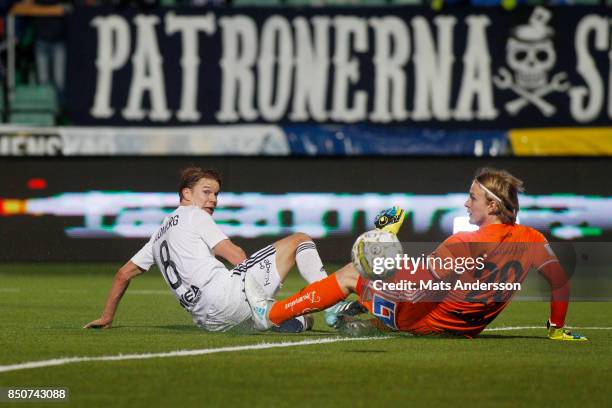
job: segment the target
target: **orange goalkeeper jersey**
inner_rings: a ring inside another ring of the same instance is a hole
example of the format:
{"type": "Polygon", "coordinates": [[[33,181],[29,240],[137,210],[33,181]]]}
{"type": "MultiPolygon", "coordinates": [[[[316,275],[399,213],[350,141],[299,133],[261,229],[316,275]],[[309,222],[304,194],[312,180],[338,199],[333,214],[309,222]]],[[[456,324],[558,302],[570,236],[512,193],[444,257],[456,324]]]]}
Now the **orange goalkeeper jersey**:
{"type": "Polygon", "coordinates": [[[377,289],[371,281],[361,280],[357,287],[361,302],[386,325],[394,329],[419,334],[449,334],[472,337],[478,334],[505,308],[515,291],[499,289],[497,284],[522,283],[530,269],[540,270],[545,265],[558,262],[541,233],[532,228],[515,224],[491,224],[472,232],[461,232],[451,236],[436,248],[428,259],[437,260],[451,260],[455,262],[433,262],[413,273],[401,270],[392,279],[393,283],[410,280],[416,284],[422,281],[431,281],[440,285],[447,285],[444,291],[419,290],[405,291],[399,297],[397,292],[377,289]],[[457,265],[464,265],[467,258],[480,259],[478,266],[473,262],[469,263],[470,268],[458,268],[457,265]]]}

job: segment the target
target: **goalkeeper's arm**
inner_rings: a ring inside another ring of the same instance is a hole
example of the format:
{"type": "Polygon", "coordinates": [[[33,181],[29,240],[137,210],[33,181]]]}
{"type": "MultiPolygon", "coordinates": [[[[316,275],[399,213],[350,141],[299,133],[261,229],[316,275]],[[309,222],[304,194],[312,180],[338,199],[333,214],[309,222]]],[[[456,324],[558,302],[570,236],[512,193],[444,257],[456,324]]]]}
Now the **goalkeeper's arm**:
{"type": "Polygon", "coordinates": [[[85,325],[83,328],[107,328],[111,326],[119,303],[128,287],[131,279],[144,272],[136,264],[129,260],[126,264],[119,269],[115,276],[101,317],[85,325]]]}

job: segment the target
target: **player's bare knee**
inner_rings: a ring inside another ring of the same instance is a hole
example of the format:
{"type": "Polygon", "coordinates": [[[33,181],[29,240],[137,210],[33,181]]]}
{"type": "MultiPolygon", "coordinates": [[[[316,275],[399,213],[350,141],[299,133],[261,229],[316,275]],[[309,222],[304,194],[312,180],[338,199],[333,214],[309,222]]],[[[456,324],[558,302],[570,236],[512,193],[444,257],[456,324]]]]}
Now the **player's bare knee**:
{"type": "Polygon", "coordinates": [[[298,232],[291,235],[296,245],[298,245],[304,242],[307,242],[312,241],[312,238],[308,235],[304,233],[300,232],[298,232]]]}
{"type": "Polygon", "coordinates": [[[311,241],[313,240],[306,234],[299,232],[290,235],[278,241],[273,244],[276,249],[281,252],[288,251],[294,253],[296,249],[301,243],[311,241]]]}

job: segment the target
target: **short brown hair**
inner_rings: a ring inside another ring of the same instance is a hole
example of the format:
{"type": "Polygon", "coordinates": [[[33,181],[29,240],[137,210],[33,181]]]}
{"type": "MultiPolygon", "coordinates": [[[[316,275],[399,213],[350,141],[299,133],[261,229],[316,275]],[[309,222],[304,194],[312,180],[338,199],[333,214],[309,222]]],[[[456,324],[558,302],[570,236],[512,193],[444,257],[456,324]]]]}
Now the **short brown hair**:
{"type": "Polygon", "coordinates": [[[183,199],[182,189],[187,188],[192,189],[196,183],[203,178],[210,179],[217,181],[220,187],[222,183],[222,178],[221,174],[217,171],[213,169],[202,169],[201,167],[191,166],[186,168],[181,171],[179,187],[178,188],[178,193],[181,200],[183,199]]]}
{"type": "Polygon", "coordinates": [[[501,202],[491,195],[489,192],[485,191],[485,196],[488,201],[496,201],[499,209],[498,215],[504,224],[514,224],[520,207],[518,197],[518,193],[524,191],[523,182],[519,179],[515,177],[505,170],[487,167],[477,170],[474,180],[483,186],[500,199],[501,202]]]}

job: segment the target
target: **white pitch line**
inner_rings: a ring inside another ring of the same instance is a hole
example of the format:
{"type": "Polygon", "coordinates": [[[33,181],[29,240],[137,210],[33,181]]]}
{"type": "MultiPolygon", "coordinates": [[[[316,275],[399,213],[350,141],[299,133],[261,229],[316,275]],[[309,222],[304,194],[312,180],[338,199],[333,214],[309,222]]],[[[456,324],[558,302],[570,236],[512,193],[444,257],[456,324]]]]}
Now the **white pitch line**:
{"type": "Polygon", "coordinates": [[[82,362],[99,361],[111,361],[140,360],[158,358],[194,356],[217,353],[278,348],[318,344],[323,344],[339,342],[386,339],[391,337],[373,337],[341,338],[338,337],[334,338],[328,338],[290,342],[266,343],[216,348],[188,350],[182,350],[170,352],[120,355],[110,356],[80,357],[70,357],[28,362],[24,363],[10,365],[0,366],[0,373],[28,369],[63,365],[82,362]]]}
{"type": "MultiPolygon", "coordinates": [[[[487,328],[483,331],[508,331],[516,330],[539,329],[544,329],[547,327],[544,325],[540,326],[522,326],[500,327],[487,328]]],[[[588,330],[612,330],[612,327],[582,327],[566,326],[565,328],[569,329],[588,330]]]]}
{"type": "MultiPolygon", "coordinates": [[[[183,350],[171,352],[140,354],[132,354],[109,356],[83,357],[71,357],[29,362],[11,365],[0,366],[0,373],[36,368],[65,365],[74,363],[96,361],[110,361],[141,360],[157,358],[192,356],[229,352],[278,348],[317,344],[323,344],[348,341],[355,341],[388,339],[392,337],[374,337],[340,338],[336,337],[292,342],[264,343],[240,346],[236,346],[206,349],[187,350],[183,350]]],[[[544,326],[512,326],[508,327],[496,327],[484,329],[485,332],[523,330],[532,329],[542,329],[544,326]]],[[[569,326],[566,328],[584,330],[612,330],[612,327],[575,327],[569,326]]]]}

